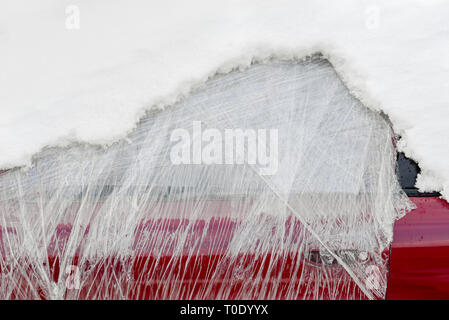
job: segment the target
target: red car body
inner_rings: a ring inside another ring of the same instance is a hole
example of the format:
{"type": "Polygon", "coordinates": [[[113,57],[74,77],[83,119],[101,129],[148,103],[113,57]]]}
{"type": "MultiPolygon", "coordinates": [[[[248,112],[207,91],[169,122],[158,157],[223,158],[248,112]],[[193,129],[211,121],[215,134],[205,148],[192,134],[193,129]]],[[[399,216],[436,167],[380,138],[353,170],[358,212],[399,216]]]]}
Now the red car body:
{"type": "Polygon", "coordinates": [[[386,299],[449,299],[449,203],[437,197],[410,197],[417,207],[395,223],[394,230],[394,238],[391,250],[389,274],[386,299]]]}
{"type": "MultiPolygon", "coordinates": [[[[421,194],[413,187],[419,167],[399,157],[399,179],[404,189],[417,208],[395,222],[394,237],[390,251],[390,257],[386,299],[449,299],[449,204],[444,200],[440,199],[438,194],[421,194]]],[[[168,250],[166,257],[156,261],[152,258],[149,248],[140,251],[142,255],[132,261],[133,278],[124,280],[121,286],[126,287],[129,281],[139,284],[129,291],[128,299],[161,299],[161,288],[164,284],[164,271],[171,266],[171,273],[181,272],[183,281],[179,284],[179,299],[194,299],[196,294],[204,290],[204,283],[208,284],[210,298],[215,298],[221,288],[228,288],[230,297],[237,298],[243,282],[223,277],[211,276],[218,267],[217,263],[223,256],[236,224],[225,215],[210,222],[206,236],[212,241],[204,241],[207,247],[200,249],[195,257],[182,256],[174,261],[168,250]],[[216,236],[219,232],[221,242],[216,245],[216,236]],[[152,278],[140,279],[147,274],[152,274],[152,278]],[[182,295],[186,291],[190,295],[182,295]]],[[[306,268],[314,268],[313,263],[297,266],[299,259],[293,255],[283,259],[269,256],[263,261],[257,261],[256,267],[264,278],[269,271],[269,279],[276,281],[278,288],[275,297],[282,299],[285,293],[281,291],[288,287],[298,293],[298,297],[307,297],[299,283],[291,283],[291,271],[306,268]],[[287,285],[279,287],[279,281],[287,285]]],[[[71,225],[59,225],[48,249],[48,262],[53,280],[57,281],[61,273],[59,262],[55,254],[58,246],[64,246],[71,232],[71,225]]],[[[105,273],[118,279],[123,267],[123,260],[117,261],[112,256],[109,261],[99,263],[93,262],[88,268],[94,268],[97,276],[105,273]]],[[[88,286],[81,288],[81,298],[91,298],[90,293],[107,292],[109,288],[105,282],[93,280],[88,286]]],[[[349,279],[341,292],[348,292],[348,297],[342,294],[338,298],[345,299],[349,297],[359,299],[366,299],[365,295],[358,289],[356,284],[349,279]]],[[[178,229],[185,221],[175,217],[169,221],[164,221],[164,232],[178,229]]],[[[135,246],[139,247],[139,240],[144,230],[158,226],[153,222],[143,222],[136,232],[135,246]]],[[[204,233],[204,224],[200,219],[191,232],[193,238],[204,233]]],[[[5,233],[14,231],[0,227],[0,255],[4,256],[2,245],[5,233]]],[[[245,261],[254,261],[254,257],[249,254],[240,256],[240,267],[245,265],[245,261]]],[[[16,283],[22,293],[30,284],[25,279],[16,283]]],[[[290,220],[288,227],[299,228],[299,221],[290,220]]],[[[41,298],[45,300],[46,294],[42,291],[41,298]]],[[[77,256],[72,263],[77,266],[77,256]]],[[[271,282],[262,284],[270,287],[271,282]]],[[[9,271],[0,269],[0,273],[9,271]]],[[[323,297],[327,296],[325,291],[323,297]]]]}

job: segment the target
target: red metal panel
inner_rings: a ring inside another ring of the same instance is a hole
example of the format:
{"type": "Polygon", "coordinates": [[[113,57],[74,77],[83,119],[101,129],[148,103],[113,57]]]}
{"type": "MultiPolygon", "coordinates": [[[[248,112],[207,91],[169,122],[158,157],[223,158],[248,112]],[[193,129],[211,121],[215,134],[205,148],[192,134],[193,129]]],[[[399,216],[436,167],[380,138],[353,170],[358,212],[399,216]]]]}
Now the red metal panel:
{"type": "MultiPolygon", "coordinates": [[[[391,251],[389,279],[387,291],[387,299],[449,299],[449,204],[445,201],[435,197],[411,198],[418,208],[409,213],[403,218],[397,221],[394,228],[394,239],[391,251]]],[[[202,248],[194,258],[195,264],[189,267],[192,271],[194,281],[187,280],[183,285],[187,288],[194,283],[199,286],[193,292],[202,289],[200,284],[212,280],[208,276],[212,269],[216,268],[216,262],[229,242],[228,236],[235,227],[231,221],[226,221],[227,231],[223,234],[220,242],[213,247],[202,248]]],[[[138,292],[130,292],[130,298],[158,299],[158,287],[163,281],[164,277],[158,277],[155,272],[156,279],[145,279],[150,281],[142,281],[138,292]]],[[[133,261],[134,281],[140,282],[142,278],[150,269],[155,267],[154,261],[142,250],[142,256],[133,261]]],[[[59,263],[53,253],[56,242],[49,246],[49,262],[52,267],[54,282],[59,278],[59,263]]],[[[62,226],[58,227],[56,238],[63,243],[70,232],[70,226],[62,226]]],[[[103,272],[120,272],[120,267],[112,261],[108,261],[113,270],[100,270],[96,273],[99,277],[103,272]]],[[[299,260],[290,255],[287,259],[288,265],[294,266],[299,260]]],[[[283,269],[281,277],[287,284],[291,281],[290,274],[283,274],[287,270],[283,269]]],[[[185,269],[187,261],[181,257],[177,263],[185,269]]],[[[281,269],[273,268],[273,278],[278,278],[281,269]]],[[[223,278],[215,279],[217,288],[222,286],[223,278]]],[[[95,285],[96,279],[92,279],[92,285],[99,290],[108,290],[95,285]]],[[[140,233],[137,229],[135,246],[138,246],[140,233]]],[[[0,228],[0,239],[3,232],[14,232],[10,230],[0,228]]],[[[211,223],[211,233],[216,232],[215,223],[211,223]]],[[[163,267],[166,262],[163,258],[158,265],[163,267]]],[[[360,292],[352,297],[364,298],[360,292]]],[[[105,262],[95,267],[104,268],[105,262]]],[[[265,265],[261,262],[259,268],[264,269],[265,265]]],[[[282,298],[282,287],[279,293],[279,298],[282,298]]],[[[198,222],[199,231],[202,227],[202,223],[198,222]]],[[[81,297],[89,298],[87,292],[81,297]]],[[[302,290],[296,286],[299,295],[302,290]]],[[[175,219],[172,223],[182,223],[175,219]]],[[[251,259],[251,256],[245,257],[240,259],[251,259]]],[[[211,290],[211,298],[215,294],[211,290]]],[[[358,291],[354,287],[351,291],[358,291]]],[[[147,224],[142,224],[142,229],[147,224]]],[[[94,268],[96,263],[92,261],[94,268]]],[[[237,281],[234,285],[238,286],[237,281]]]]}
{"type": "Polygon", "coordinates": [[[394,238],[391,252],[389,278],[387,292],[387,299],[449,299],[449,204],[445,201],[436,197],[416,197],[410,199],[416,204],[417,208],[395,223],[394,232],[394,238]]]}
{"type": "MultiPolygon", "coordinates": [[[[254,277],[255,284],[254,289],[263,286],[274,287],[276,299],[286,299],[289,291],[297,293],[294,298],[310,298],[315,290],[319,291],[322,299],[366,299],[366,297],[341,267],[327,269],[328,281],[337,281],[337,296],[313,281],[306,288],[300,281],[300,275],[305,268],[308,274],[313,270],[319,273],[321,267],[317,266],[310,262],[303,264],[303,257],[293,252],[281,255],[266,255],[260,258],[250,253],[239,255],[237,259],[226,264],[227,275],[221,274],[219,260],[223,266],[223,260],[236,226],[236,222],[228,218],[217,218],[210,221],[208,231],[204,234],[205,222],[200,219],[191,229],[192,240],[203,236],[202,246],[194,250],[195,254],[189,256],[189,248],[182,254],[174,255],[170,247],[165,248],[165,255],[156,259],[151,253],[154,248],[149,248],[145,238],[153,229],[163,227],[167,235],[179,229],[183,224],[188,225],[186,219],[174,219],[143,222],[137,230],[133,249],[139,249],[139,255],[130,261],[124,261],[113,256],[97,261],[90,260],[80,266],[78,256],[73,257],[72,265],[79,267],[81,272],[90,271],[91,276],[80,289],[80,299],[88,299],[108,296],[106,292],[113,290],[105,279],[122,279],[120,284],[124,292],[131,285],[134,289],[128,292],[128,299],[161,299],[168,286],[177,286],[178,295],[171,297],[173,299],[195,299],[203,294],[204,290],[208,290],[207,298],[216,299],[222,289],[229,290],[230,298],[239,299],[239,293],[244,283],[244,277],[254,277]],[[124,275],[123,269],[132,269],[132,277],[126,279],[119,275],[124,275]],[[171,279],[182,279],[182,281],[167,281],[167,271],[172,275],[171,279]],[[258,279],[267,279],[267,281],[256,284],[258,279]],[[240,271],[246,270],[244,274],[240,271]]],[[[48,247],[48,264],[52,281],[57,282],[61,276],[60,263],[57,252],[63,249],[67,242],[72,229],[72,225],[59,225],[48,247]]],[[[30,285],[38,287],[37,283],[30,283],[24,278],[18,280],[17,290],[27,292],[30,285]]],[[[0,252],[3,252],[2,238],[3,233],[14,233],[14,229],[0,228],[0,252]]],[[[300,223],[293,218],[287,221],[286,228],[300,228],[300,223]]],[[[48,299],[43,289],[39,288],[40,299],[48,299]]],[[[16,291],[13,291],[11,298],[15,299],[16,291]]],[[[31,272],[34,267],[30,265],[27,269],[31,272]]],[[[9,271],[0,269],[0,273],[9,271]]]]}

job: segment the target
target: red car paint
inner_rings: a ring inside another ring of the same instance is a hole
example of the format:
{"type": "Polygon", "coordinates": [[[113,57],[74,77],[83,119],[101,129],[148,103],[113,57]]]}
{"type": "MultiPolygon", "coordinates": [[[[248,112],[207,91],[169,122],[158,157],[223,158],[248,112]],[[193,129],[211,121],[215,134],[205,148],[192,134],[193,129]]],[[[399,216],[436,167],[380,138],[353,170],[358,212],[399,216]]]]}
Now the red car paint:
{"type": "MultiPolygon", "coordinates": [[[[449,203],[436,197],[412,197],[411,199],[418,207],[394,224],[394,238],[391,250],[389,275],[386,299],[449,299],[449,203]]],[[[209,225],[208,236],[213,240],[219,229],[226,229],[225,236],[221,238],[221,242],[209,241],[209,243],[215,243],[214,247],[201,248],[198,255],[189,260],[183,256],[176,261],[179,270],[190,270],[182,286],[194,293],[202,290],[202,283],[215,281],[211,287],[218,289],[229,284],[231,292],[239,293],[239,281],[227,284],[223,277],[212,280],[210,270],[217,267],[217,262],[222,256],[229,242],[231,234],[236,224],[227,218],[218,218],[209,225]]],[[[130,280],[140,283],[136,292],[130,292],[130,299],[160,299],[159,288],[164,275],[153,272],[154,278],[141,281],[142,276],[157,268],[164,271],[164,266],[173,263],[171,255],[156,262],[145,250],[141,250],[142,255],[132,262],[134,278],[130,280]]],[[[70,225],[60,225],[48,248],[49,256],[48,262],[54,281],[58,280],[60,273],[59,261],[55,257],[55,250],[67,240],[71,230],[70,225]]],[[[116,261],[111,257],[110,261],[97,263],[93,262],[88,266],[82,267],[95,268],[99,280],[105,271],[109,275],[120,273],[123,261],[116,261]]],[[[82,288],[82,298],[89,298],[89,294],[94,295],[109,289],[97,283],[94,277],[86,288],[82,288]]],[[[291,279],[288,269],[277,267],[271,270],[270,278],[276,279],[280,276],[282,282],[288,284],[291,279]]],[[[361,299],[366,298],[352,281],[349,286],[350,297],[361,299]]],[[[270,257],[256,265],[258,270],[266,274],[270,260],[280,258],[270,257]]],[[[155,224],[143,223],[136,233],[135,247],[139,247],[140,232],[155,224]]],[[[184,223],[181,219],[172,219],[167,226],[167,232],[171,231],[170,225],[175,229],[184,223]]],[[[292,255],[283,260],[293,269],[300,259],[292,255]]],[[[194,229],[201,234],[205,224],[200,220],[194,229]]],[[[254,260],[251,255],[243,255],[239,257],[242,262],[254,260]]],[[[300,298],[303,293],[299,284],[294,284],[300,298]]],[[[0,241],[3,233],[15,231],[0,228],[0,241]]],[[[290,227],[300,227],[296,221],[290,221],[290,227]]],[[[282,300],[283,293],[281,288],[276,296],[282,300]]],[[[28,285],[25,280],[20,285],[22,289],[28,285]]],[[[316,268],[312,265],[302,266],[298,268],[316,268]]],[[[177,298],[187,299],[195,297],[181,296],[177,298]]],[[[46,299],[46,294],[42,291],[41,298],[46,299]]],[[[217,293],[211,290],[211,299],[217,293]]],[[[72,263],[77,266],[77,256],[72,263]]],[[[328,297],[325,291],[322,298],[328,297]]],[[[338,298],[346,299],[345,295],[338,298]]]]}
{"type": "MultiPolygon", "coordinates": [[[[395,223],[394,230],[394,237],[391,249],[389,274],[386,299],[449,299],[449,203],[437,197],[411,197],[417,208],[395,223]]],[[[54,281],[58,280],[60,274],[59,263],[52,253],[55,245],[62,245],[69,235],[71,230],[70,226],[61,225],[56,232],[57,243],[51,243],[49,247],[49,257],[48,261],[54,281]]],[[[189,266],[186,261],[180,260],[180,265],[192,268],[192,274],[197,274],[204,277],[203,266],[213,267],[221,249],[216,247],[218,255],[205,255],[198,258],[201,263],[189,266]]],[[[134,281],[138,281],[139,275],[147,271],[153,264],[149,256],[142,256],[135,261],[133,266],[135,277],[134,281]]],[[[158,298],[153,288],[146,284],[142,284],[140,292],[131,293],[130,298],[158,298]]],[[[98,269],[98,276],[105,272],[111,273],[120,272],[121,266],[117,263],[111,263],[109,270],[105,270],[104,261],[99,265],[90,266],[98,269]]],[[[2,245],[2,234],[6,232],[14,232],[11,228],[6,229],[0,226],[0,256],[4,256],[4,249],[2,245]]],[[[288,274],[282,274],[282,281],[289,281],[288,274]]],[[[25,280],[17,286],[28,286],[25,280]]],[[[72,263],[77,265],[77,256],[72,263]]],[[[363,294],[359,293],[358,298],[364,298],[363,294]]],[[[96,287],[100,290],[107,290],[107,288],[96,287]]],[[[175,218],[173,223],[180,223],[175,218]]],[[[230,222],[229,229],[234,228],[230,222]]],[[[40,297],[45,298],[44,291],[40,297]]],[[[290,264],[294,261],[289,257],[290,264]]],[[[7,270],[0,270],[0,272],[7,272],[7,270]]],[[[87,292],[84,297],[88,298],[87,292]]],[[[250,257],[240,257],[245,259],[250,257]]],[[[352,282],[351,286],[356,286],[352,282]]]]}
{"type": "Polygon", "coordinates": [[[437,197],[411,197],[410,199],[416,204],[417,208],[395,223],[394,230],[394,238],[391,251],[389,276],[387,292],[387,299],[449,299],[449,203],[437,197]]]}
{"type": "MultiPolygon", "coordinates": [[[[265,255],[261,258],[251,254],[241,254],[234,261],[225,262],[228,274],[237,275],[242,269],[247,270],[241,279],[220,274],[220,266],[218,262],[227,259],[225,255],[237,223],[229,218],[212,218],[204,235],[205,221],[199,220],[193,227],[184,219],[176,218],[157,222],[152,220],[142,223],[137,230],[133,249],[138,249],[140,254],[136,259],[125,261],[111,257],[105,261],[90,261],[80,266],[76,255],[70,265],[79,267],[81,271],[89,269],[94,276],[81,287],[80,299],[94,298],[99,295],[106,297],[106,293],[109,289],[104,279],[104,274],[109,278],[120,279],[120,275],[126,264],[133,267],[132,277],[122,281],[121,285],[124,290],[130,282],[137,284],[133,291],[128,292],[128,299],[161,299],[168,285],[179,285],[178,295],[171,298],[178,299],[195,299],[198,294],[199,298],[205,290],[209,290],[208,299],[220,298],[220,290],[228,290],[230,299],[239,299],[239,293],[247,277],[254,277],[255,281],[262,278],[268,279],[268,282],[260,282],[259,286],[278,288],[267,299],[283,299],[288,292],[295,292],[297,299],[306,297],[314,291],[313,287],[306,288],[299,283],[297,275],[305,269],[309,270],[319,268],[311,263],[302,264],[303,258],[292,252],[282,255],[265,255]],[[164,224],[164,232],[168,236],[185,225],[191,227],[192,241],[201,236],[203,237],[202,246],[193,256],[188,254],[190,250],[187,243],[184,254],[175,256],[169,247],[164,249],[166,255],[156,258],[151,254],[152,248],[148,247],[147,236],[154,228],[159,228],[164,224]],[[183,281],[175,283],[164,281],[168,269],[172,277],[181,279],[183,281]]],[[[43,264],[49,267],[51,277],[56,283],[61,275],[60,262],[56,256],[57,252],[65,246],[72,229],[72,225],[59,225],[48,247],[49,260],[43,264]]],[[[363,293],[341,267],[328,270],[329,274],[334,273],[339,275],[338,296],[331,296],[327,289],[318,288],[323,299],[367,299],[363,293]],[[343,276],[347,281],[341,281],[343,276]]],[[[29,291],[30,284],[24,278],[18,281],[17,289],[23,292],[29,291]]],[[[293,218],[286,221],[286,228],[301,228],[299,221],[293,218]]],[[[0,244],[4,233],[14,234],[14,229],[0,229],[0,244]]],[[[39,298],[46,299],[48,295],[43,288],[39,288],[39,298]]],[[[8,271],[0,268],[0,273],[8,271]]],[[[17,294],[13,290],[12,299],[17,294]]]]}

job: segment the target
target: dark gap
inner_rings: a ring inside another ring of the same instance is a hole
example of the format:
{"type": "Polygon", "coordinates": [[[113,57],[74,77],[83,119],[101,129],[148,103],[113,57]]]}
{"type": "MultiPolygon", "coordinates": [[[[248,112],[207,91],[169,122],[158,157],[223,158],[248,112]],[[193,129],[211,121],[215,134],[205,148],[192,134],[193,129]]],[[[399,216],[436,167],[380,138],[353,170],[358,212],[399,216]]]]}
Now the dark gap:
{"type": "Polygon", "coordinates": [[[408,158],[400,151],[397,156],[397,169],[396,169],[399,182],[402,188],[406,194],[410,197],[438,197],[442,195],[437,192],[419,192],[415,185],[417,177],[421,170],[416,162],[408,158]]]}

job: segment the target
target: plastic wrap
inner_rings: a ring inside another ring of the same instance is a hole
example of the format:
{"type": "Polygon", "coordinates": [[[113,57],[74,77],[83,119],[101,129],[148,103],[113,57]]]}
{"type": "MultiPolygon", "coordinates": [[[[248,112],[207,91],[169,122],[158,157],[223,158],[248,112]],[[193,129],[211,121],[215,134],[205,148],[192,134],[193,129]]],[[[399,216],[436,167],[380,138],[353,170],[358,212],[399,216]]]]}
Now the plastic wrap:
{"type": "Polygon", "coordinates": [[[383,298],[386,290],[387,265],[394,221],[413,206],[399,187],[395,173],[395,152],[391,128],[381,115],[367,109],[351,96],[328,62],[317,57],[301,62],[277,62],[255,65],[247,70],[216,76],[181,102],[162,110],[149,112],[126,139],[106,148],[83,145],[48,149],[35,157],[32,168],[10,170],[0,176],[0,230],[1,270],[0,297],[4,299],[42,298],[53,299],[318,299],[383,298]],[[249,161],[255,149],[245,143],[243,161],[225,161],[231,150],[236,158],[240,151],[222,144],[222,160],[206,161],[191,149],[191,163],[174,163],[172,153],[177,143],[173,138],[173,132],[180,129],[190,133],[193,141],[197,128],[222,133],[230,129],[276,132],[276,148],[267,149],[272,157],[269,171],[259,162],[249,161]]]}

